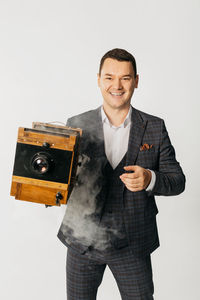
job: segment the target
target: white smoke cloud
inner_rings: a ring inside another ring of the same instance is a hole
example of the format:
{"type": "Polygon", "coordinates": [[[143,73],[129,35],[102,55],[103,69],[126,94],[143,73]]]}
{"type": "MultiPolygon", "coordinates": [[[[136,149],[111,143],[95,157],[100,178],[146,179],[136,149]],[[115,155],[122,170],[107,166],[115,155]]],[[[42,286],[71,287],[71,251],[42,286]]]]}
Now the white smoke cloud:
{"type": "MultiPolygon", "coordinates": [[[[82,155],[81,160],[81,167],[78,167],[77,174],[78,178],[77,187],[73,190],[67,205],[68,206],[64,217],[62,225],[62,230],[65,235],[70,230],[71,234],[82,244],[86,246],[93,245],[97,249],[104,250],[109,244],[108,229],[101,224],[98,219],[95,218],[95,214],[101,213],[102,206],[97,205],[97,196],[101,190],[102,186],[99,180],[102,174],[102,166],[103,162],[100,158],[92,168],[88,166],[94,163],[94,161],[85,155],[82,155]]],[[[111,229],[109,231],[118,236],[118,231],[111,229]]]]}

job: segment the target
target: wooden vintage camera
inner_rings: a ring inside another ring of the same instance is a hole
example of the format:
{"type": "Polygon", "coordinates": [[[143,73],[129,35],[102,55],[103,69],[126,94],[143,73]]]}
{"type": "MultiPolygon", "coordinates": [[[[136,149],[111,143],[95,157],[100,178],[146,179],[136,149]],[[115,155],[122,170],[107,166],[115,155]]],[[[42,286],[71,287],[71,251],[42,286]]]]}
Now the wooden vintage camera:
{"type": "Polygon", "coordinates": [[[48,206],[66,204],[74,186],[78,159],[80,140],[82,134],[82,130],[78,128],[72,128],[64,126],[57,126],[47,123],[38,123],[34,122],[32,125],[32,129],[26,128],[19,128],[13,173],[10,196],[15,196],[16,199],[28,201],[44,204],[48,206]]]}

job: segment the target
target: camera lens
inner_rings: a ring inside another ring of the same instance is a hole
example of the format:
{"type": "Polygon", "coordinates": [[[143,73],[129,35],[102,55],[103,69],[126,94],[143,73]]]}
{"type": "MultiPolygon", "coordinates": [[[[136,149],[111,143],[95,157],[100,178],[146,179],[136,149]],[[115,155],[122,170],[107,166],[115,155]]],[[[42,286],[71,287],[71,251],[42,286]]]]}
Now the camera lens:
{"type": "Polygon", "coordinates": [[[31,165],[32,169],[35,173],[40,174],[44,174],[48,172],[50,168],[53,161],[50,156],[46,153],[38,153],[32,158],[31,165]]]}

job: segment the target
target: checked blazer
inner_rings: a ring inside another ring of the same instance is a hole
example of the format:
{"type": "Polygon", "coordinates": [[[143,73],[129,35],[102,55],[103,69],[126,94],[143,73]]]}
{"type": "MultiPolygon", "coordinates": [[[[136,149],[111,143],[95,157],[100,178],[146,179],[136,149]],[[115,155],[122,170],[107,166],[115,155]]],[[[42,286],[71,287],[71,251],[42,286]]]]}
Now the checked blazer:
{"type": "MultiPolygon", "coordinates": [[[[143,190],[138,192],[129,191],[123,184],[121,187],[120,193],[123,202],[122,215],[129,244],[133,252],[137,257],[149,255],[152,252],[159,246],[159,241],[156,220],[156,216],[158,212],[154,196],[164,195],[167,196],[177,195],[183,192],[185,188],[185,177],[179,163],[176,159],[175,151],[172,145],[166,129],[164,121],[160,118],[147,114],[132,107],[131,124],[129,139],[128,148],[125,158],[125,165],[137,165],[154,171],[156,175],[156,181],[152,191],[143,190]],[[144,147],[144,143],[152,146],[148,149],[144,147]]],[[[96,109],[89,111],[68,119],[67,126],[83,128],[83,134],[80,147],[80,154],[91,158],[91,163],[86,168],[94,168],[101,162],[103,168],[107,160],[106,160],[104,145],[103,126],[101,116],[101,106],[96,109]]],[[[66,214],[57,236],[65,245],[75,249],[82,253],[86,250],[87,246],[82,243],[73,237],[72,231],[66,229],[65,223],[65,219],[71,216],[66,214]]],[[[78,183],[74,188],[68,203],[69,206],[78,188],[78,183]]],[[[91,184],[98,184],[103,178],[98,178],[91,184]]],[[[82,168],[87,166],[83,165],[82,168]]]]}

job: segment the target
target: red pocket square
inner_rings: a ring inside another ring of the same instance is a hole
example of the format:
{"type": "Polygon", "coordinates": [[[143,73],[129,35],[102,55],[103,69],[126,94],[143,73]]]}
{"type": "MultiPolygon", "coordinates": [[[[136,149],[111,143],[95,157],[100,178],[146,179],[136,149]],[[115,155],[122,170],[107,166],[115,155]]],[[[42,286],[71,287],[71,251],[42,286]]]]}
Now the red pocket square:
{"type": "Polygon", "coordinates": [[[152,148],[153,146],[153,144],[150,145],[146,143],[141,146],[140,147],[140,151],[148,150],[152,148]]]}

